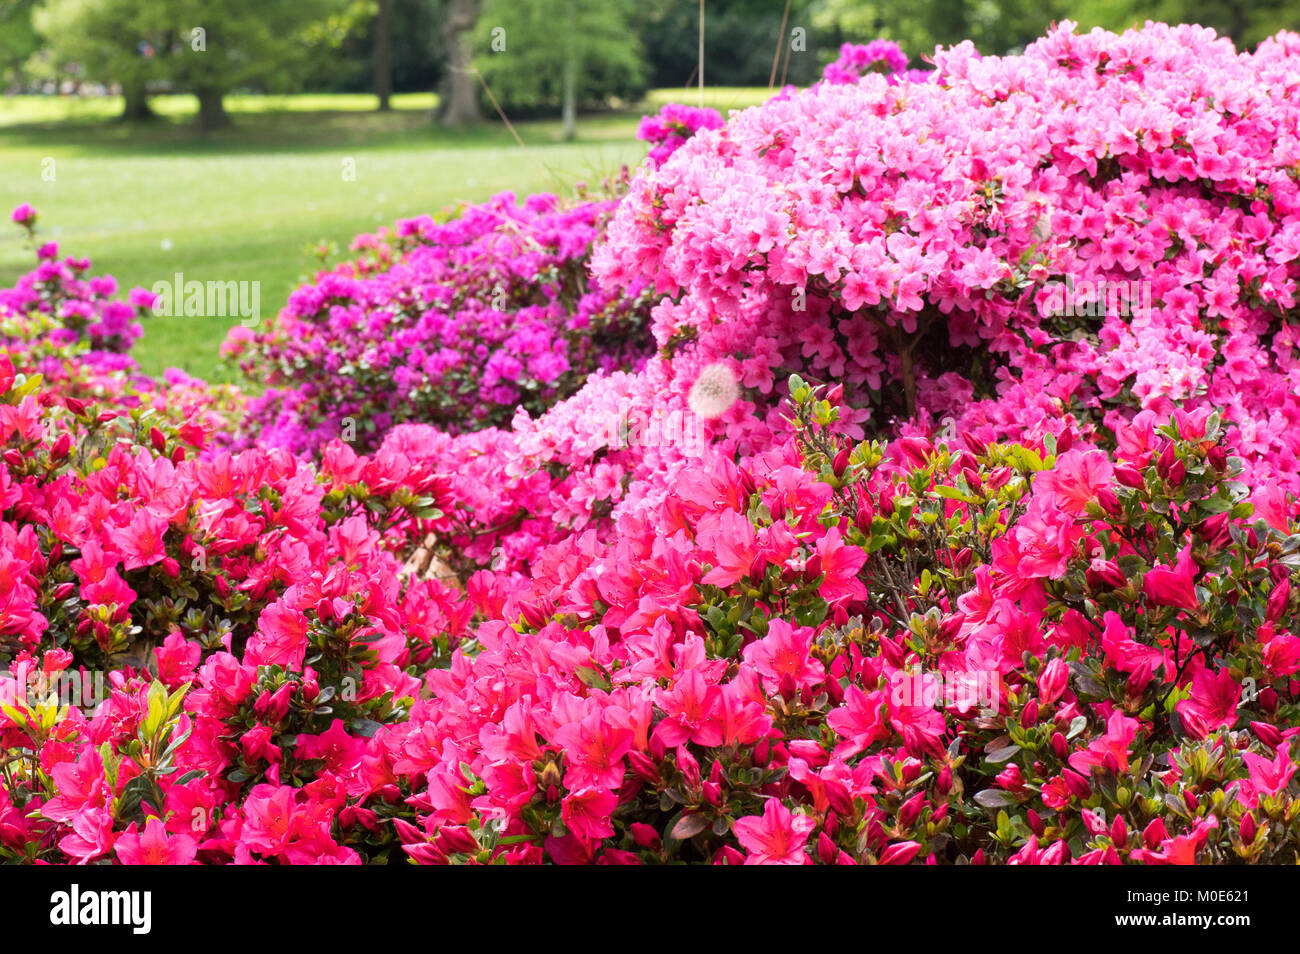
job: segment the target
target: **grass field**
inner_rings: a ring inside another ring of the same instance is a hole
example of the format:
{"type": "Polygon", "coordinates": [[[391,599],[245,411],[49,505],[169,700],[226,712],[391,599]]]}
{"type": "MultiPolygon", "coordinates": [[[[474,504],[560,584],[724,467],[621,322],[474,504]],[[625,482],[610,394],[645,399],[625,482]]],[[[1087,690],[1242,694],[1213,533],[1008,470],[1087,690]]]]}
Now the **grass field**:
{"type": "MultiPolygon", "coordinates": [[[[571,192],[576,180],[595,183],[624,164],[639,163],[646,149],[634,136],[639,115],[672,100],[696,104],[693,90],[654,90],[642,108],[581,118],[577,142],[561,142],[559,122],[517,123],[522,149],[499,122],[464,131],[439,130],[431,121],[432,95],[395,96],[393,112],[380,115],[367,95],[233,96],[226,100],[235,125],[204,137],[192,127],[196,103],[191,96],[155,97],[159,120],[138,125],[115,122],[120,100],[24,96],[0,99],[0,240],[0,285],[9,285],[33,263],[31,252],[7,221],[7,210],[28,201],[41,210],[40,239],[59,241],[63,253],[91,257],[95,273],[112,273],[124,288],[172,282],[179,271],[186,281],[258,281],[263,319],[279,311],[289,291],[318,266],[307,248],[324,240],[336,243],[341,253],[355,234],[461,202],[480,201],[501,190],[571,192]]],[[[237,380],[237,372],[221,363],[216,349],[237,318],[158,318],[150,320],[134,354],[151,374],[173,365],[214,381],[237,380]]],[[[760,103],[767,90],[706,89],[706,104],[725,110],[760,103]]]]}

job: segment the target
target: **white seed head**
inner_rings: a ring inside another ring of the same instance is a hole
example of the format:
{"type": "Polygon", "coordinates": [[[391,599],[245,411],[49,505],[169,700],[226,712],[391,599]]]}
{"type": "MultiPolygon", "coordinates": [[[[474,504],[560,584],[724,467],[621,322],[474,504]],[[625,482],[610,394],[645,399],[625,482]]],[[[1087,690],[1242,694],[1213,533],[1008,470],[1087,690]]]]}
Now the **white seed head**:
{"type": "Polygon", "coordinates": [[[738,383],[730,366],[722,362],[715,362],[705,367],[691,388],[688,397],[689,408],[698,416],[707,419],[715,419],[723,415],[736,401],[740,396],[738,383]]]}

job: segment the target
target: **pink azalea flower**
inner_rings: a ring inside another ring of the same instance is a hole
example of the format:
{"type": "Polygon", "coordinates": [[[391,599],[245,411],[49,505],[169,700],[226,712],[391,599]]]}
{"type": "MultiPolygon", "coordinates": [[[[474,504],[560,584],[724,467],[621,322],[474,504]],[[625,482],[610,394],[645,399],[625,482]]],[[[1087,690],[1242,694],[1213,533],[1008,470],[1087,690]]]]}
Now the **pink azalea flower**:
{"type": "Polygon", "coordinates": [[[562,817],[568,830],[580,838],[597,841],[612,836],[614,832],[610,817],[618,803],[617,795],[607,790],[590,788],[584,788],[569,793],[562,801],[562,817]]]}
{"type": "Polygon", "coordinates": [[[1227,668],[1216,672],[1206,669],[1199,670],[1193,678],[1190,698],[1181,701],[1175,706],[1187,734],[1194,738],[1204,738],[1221,726],[1230,727],[1237,721],[1237,707],[1241,692],[1240,686],[1227,668]]]}
{"type": "Polygon", "coordinates": [[[182,833],[169,835],[161,820],[151,816],[147,821],[144,832],[139,834],[137,824],[133,822],[115,841],[114,850],[123,865],[192,865],[197,853],[198,843],[192,836],[182,833]]]}
{"type": "Polygon", "coordinates": [[[816,824],[811,817],[793,814],[776,797],[767,800],[762,816],[749,816],[737,820],[734,825],[736,837],[748,853],[744,864],[769,864],[802,865],[813,863],[805,850],[806,841],[816,824]]]}
{"type": "Polygon", "coordinates": [[[1199,613],[1200,607],[1195,591],[1195,582],[1198,570],[1191,553],[1191,545],[1187,544],[1179,554],[1175,567],[1156,566],[1147,572],[1144,578],[1144,592],[1157,605],[1177,607],[1192,613],[1199,613]]]}
{"type": "Polygon", "coordinates": [[[1249,779],[1243,786],[1243,798],[1250,807],[1255,807],[1260,796],[1275,796],[1286,790],[1296,773],[1296,766],[1290,755],[1290,741],[1278,747],[1274,758],[1270,760],[1253,752],[1244,753],[1243,758],[1249,772],[1249,779]]]}

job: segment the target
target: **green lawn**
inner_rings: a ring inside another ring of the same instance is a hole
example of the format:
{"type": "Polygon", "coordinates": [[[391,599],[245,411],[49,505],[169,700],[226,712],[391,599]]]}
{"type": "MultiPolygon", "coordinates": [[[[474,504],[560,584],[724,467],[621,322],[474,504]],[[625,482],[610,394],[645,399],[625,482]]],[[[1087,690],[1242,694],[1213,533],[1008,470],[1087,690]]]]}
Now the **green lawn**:
{"type": "MultiPolygon", "coordinates": [[[[194,99],[186,96],[157,97],[153,105],[162,118],[148,124],[122,124],[111,118],[121,109],[119,100],[36,97],[0,98],[0,258],[0,285],[8,285],[31,266],[33,256],[7,221],[7,210],[26,200],[40,210],[40,239],[58,241],[64,253],[91,257],[94,271],[114,274],[124,288],[172,281],[179,271],[186,281],[258,281],[263,319],[277,312],[291,289],[317,267],[307,248],[327,239],[343,251],[354,234],[463,201],[480,201],[501,190],[571,192],[576,180],[595,181],[644,157],[645,147],[633,137],[640,114],[672,100],[696,104],[696,90],[654,91],[643,108],[582,118],[576,143],[561,142],[558,122],[519,123],[523,149],[499,123],[456,133],[431,124],[432,95],[397,96],[391,114],[373,112],[374,98],[365,95],[233,96],[226,100],[235,126],[203,138],[193,128],[194,99]],[[345,164],[355,168],[355,181],[344,179],[345,164]]],[[[158,318],[150,320],[134,353],[149,373],[174,365],[215,381],[235,380],[238,374],[221,363],[216,350],[235,318],[158,318]]],[[[706,89],[706,103],[724,110],[761,102],[767,90],[706,89]]]]}

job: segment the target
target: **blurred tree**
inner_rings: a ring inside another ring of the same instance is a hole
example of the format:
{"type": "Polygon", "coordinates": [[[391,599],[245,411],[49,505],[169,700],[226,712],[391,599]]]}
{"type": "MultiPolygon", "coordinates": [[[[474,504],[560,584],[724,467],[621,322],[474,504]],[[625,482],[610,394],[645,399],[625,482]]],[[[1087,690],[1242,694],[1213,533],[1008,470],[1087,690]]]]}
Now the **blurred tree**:
{"type": "MultiPolygon", "coordinates": [[[[391,92],[429,91],[443,79],[445,58],[440,33],[441,3],[436,0],[387,0],[392,6],[388,45],[391,92]]],[[[376,57],[381,56],[379,0],[352,0],[361,7],[351,29],[338,45],[337,52],[306,78],[307,87],[313,91],[328,92],[378,92],[376,81],[376,57]]]]}
{"type": "Polygon", "coordinates": [[[1238,49],[1250,49],[1261,40],[1283,29],[1300,30],[1300,0],[1081,0],[1071,12],[1070,19],[1077,20],[1085,30],[1097,26],[1119,30],[1151,20],[1173,23],[1198,23],[1231,38],[1238,49]]]}
{"type": "Polygon", "coordinates": [[[374,47],[373,60],[374,92],[378,99],[378,111],[390,111],[390,98],[392,90],[392,42],[391,37],[393,17],[393,0],[377,0],[377,11],[374,23],[374,47]]]}
{"type": "Polygon", "coordinates": [[[631,101],[645,93],[645,71],[641,44],[633,26],[636,9],[633,0],[486,0],[474,34],[475,63],[495,96],[507,111],[532,114],[560,106],[565,139],[576,136],[576,113],[581,105],[604,105],[612,96],[631,101]]]}
{"type": "Polygon", "coordinates": [[[1042,34],[1052,22],[1065,18],[1077,1],[1056,0],[893,0],[814,0],[813,22],[824,29],[837,28],[848,38],[859,42],[881,35],[898,42],[916,65],[938,45],[949,46],[970,38],[982,53],[1003,54],[1017,52],[1042,34]]]}
{"type": "MultiPolygon", "coordinates": [[[[769,81],[774,54],[779,44],[782,51],[782,70],[788,58],[787,82],[803,86],[819,78],[822,66],[836,54],[840,34],[832,22],[827,29],[818,29],[813,22],[813,0],[791,0],[784,36],[780,36],[785,3],[781,0],[707,0],[705,50],[707,84],[714,86],[766,86],[769,81]]],[[[650,85],[658,88],[683,87],[694,82],[697,60],[698,3],[694,0],[652,0],[641,5],[638,26],[646,51],[650,85]]],[[[778,70],[776,80],[779,84],[782,73],[778,70]]]]}
{"type": "Polygon", "coordinates": [[[121,84],[125,103],[122,119],[140,120],[150,118],[147,83],[163,78],[162,60],[168,49],[179,41],[179,33],[168,23],[164,4],[145,0],[46,0],[34,9],[33,23],[59,67],[67,69],[79,78],[121,84]]]}
{"type": "Polygon", "coordinates": [[[148,84],[162,81],[176,89],[192,91],[199,99],[199,126],[206,130],[229,123],[222,100],[231,89],[250,86],[279,91],[300,87],[320,51],[336,45],[349,29],[357,6],[348,0],[44,0],[34,13],[34,23],[58,62],[79,67],[82,78],[121,83],[126,99],[125,117],[147,115],[148,84]]]}
{"type": "Polygon", "coordinates": [[[0,84],[6,84],[18,79],[25,63],[41,47],[41,40],[32,22],[32,15],[36,0],[0,0],[0,84]]]}
{"type": "Polygon", "coordinates": [[[442,0],[441,33],[445,55],[445,69],[440,106],[440,118],[444,125],[454,126],[479,121],[481,117],[478,84],[472,73],[472,59],[466,48],[466,35],[474,30],[483,9],[482,0],[442,0]]]}

